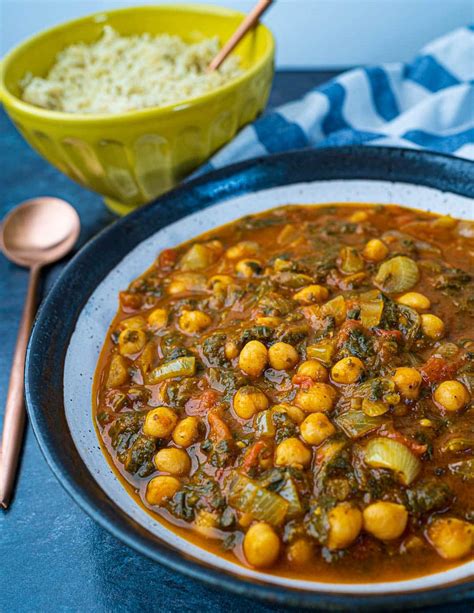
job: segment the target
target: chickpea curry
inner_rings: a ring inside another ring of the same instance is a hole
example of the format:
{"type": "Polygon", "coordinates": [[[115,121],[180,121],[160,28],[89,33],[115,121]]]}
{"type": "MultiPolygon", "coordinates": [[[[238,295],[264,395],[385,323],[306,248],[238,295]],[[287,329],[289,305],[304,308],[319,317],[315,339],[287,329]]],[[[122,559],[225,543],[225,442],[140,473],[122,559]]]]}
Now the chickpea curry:
{"type": "Polygon", "coordinates": [[[94,415],[105,452],[138,501],[173,530],[213,552],[255,568],[287,576],[324,581],[364,581],[399,580],[442,570],[473,558],[474,533],[474,223],[400,207],[338,204],[325,206],[287,206],[243,218],[175,248],[161,252],[149,270],[120,294],[120,306],[103,347],[96,374],[94,415]]]}

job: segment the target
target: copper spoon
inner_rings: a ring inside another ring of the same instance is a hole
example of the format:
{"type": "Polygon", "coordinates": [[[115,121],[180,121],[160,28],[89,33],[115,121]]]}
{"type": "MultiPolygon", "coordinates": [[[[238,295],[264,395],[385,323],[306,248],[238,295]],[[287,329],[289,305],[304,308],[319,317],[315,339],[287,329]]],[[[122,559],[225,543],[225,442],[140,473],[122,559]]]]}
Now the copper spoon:
{"type": "Polygon", "coordinates": [[[230,38],[210,63],[208,69],[211,72],[219,68],[222,63],[247,33],[258,21],[263,14],[270,6],[274,0],[259,0],[252,10],[244,19],[230,38]]]}
{"type": "Polygon", "coordinates": [[[38,197],[21,203],[5,217],[0,228],[0,249],[8,259],[19,265],[30,269],[29,284],[14,355],[5,410],[0,458],[0,507],[7,508],[11,496],[22,439],[25,417],[23,393],[25,356],[30,331],[36,307],[36,293],[40,271],[46,265],[58,260],[68,253],[74,245],[78,237],[80,229],[79,217],[73,207],[63,200],[52,197],[38,197]]]}

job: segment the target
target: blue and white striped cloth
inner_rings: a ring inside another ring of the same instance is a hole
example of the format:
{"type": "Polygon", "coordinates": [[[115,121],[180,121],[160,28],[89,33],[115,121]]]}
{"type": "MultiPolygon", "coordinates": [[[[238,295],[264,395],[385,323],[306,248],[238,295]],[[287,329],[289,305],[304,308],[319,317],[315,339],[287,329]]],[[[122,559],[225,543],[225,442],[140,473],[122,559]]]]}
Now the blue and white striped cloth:
{"type": "Polygon", "coordinates": [[[359,144],[393,146],[434,150],[474,160],[474,26],[458,29],[430,43],[408,64],[396,63],[351,70],[316,88],[297,101],[286,104],[264,115],[239,133],[234,140],[220,150],[211,160],[198,170],[197,174],[250,158],[305,147],[323,147],[359,144]]]}

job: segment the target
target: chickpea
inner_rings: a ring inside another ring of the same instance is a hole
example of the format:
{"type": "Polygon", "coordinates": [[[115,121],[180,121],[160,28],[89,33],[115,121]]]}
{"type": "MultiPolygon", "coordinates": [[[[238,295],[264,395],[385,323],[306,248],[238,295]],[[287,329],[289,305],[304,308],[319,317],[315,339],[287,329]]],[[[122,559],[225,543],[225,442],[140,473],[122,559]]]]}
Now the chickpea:
{"type": "Polygon", "coordinates": [[[421,374],[414,368],[410,367],[401,367],[397,368],[392,378],[397,388],[401,395],[408,399],[414,399],[418,398],[419,393],[422,380],[421,374]]]}
{"type": "Polygon", "coordinates": [[[107,387],[118,387],[128,382],[129,378],[129,372],[127,363],[124,357],[118,354],[114,354],[111,360],[109,371],[106,383],[107,387]]]}
{"type": "Polygon", "coordinates": [[[154,464],[159,471],[169,473],[175,476],[180,476],[188,474],[191,468],[191,462],[189,457],[185,450],[174,448],[163,448],[156,453],[154,459],[154,464]]]}
{"type": "Polygon", "coordinates": [[[233,409],[238,416],[243,419],[251,419],[255,414],[268,408],[269,402],[265,394],[257,388],[253,386],[244,386],[239,389],[234,396],[233,401],[233,409]]]}
{"type": "Polygon", "coordinates": [[[297,566],[301,566],[305,565],[310,562],[313,555],[313,547],[311,542],[307,539],[303,538],[299,538],[289,545],[287,551],[287,556],[288,560],[292,565],[297,566]]]}
{"type": "Polygon", "coordinates": [[[209,280],[208,286],[213,290],[218,291],[224,290],[233,283],[233,278],[228,275],[213,275],[209,280]]]}
{"type": "Polygon", "coordinates": [[[372,239],[367,242],[365,246],[363,251],[363,255],[367,260],[377,262],[382,261],[389,254],[389,250],[385,243],[379,239],[372,239]]]}
{"type": "Polygon", "coordinates": [[[432,420],[425,418],[423,418],[419,420],[419,425],[422,427],[428,428],[434,426],[434,424],[432,420]]]}
{"type": "Polygon", "coordinates": [[[431,305],[430,301],[427,297],[420,293],[416,292],[408,292],[399,297],[397,300],[398,303],[411,308],[418,312],[420,311],[429,309],[431,305]]]}
{"type": "Polygon", "coordinates": [[[154,329],[158,329],[162,328],[166,326],[168,321],[168,311],[163,308],[157,308],[152,311],[148,316],[148,323],[150,327],[154,329]]]}
{"type": "Polygon", "coordinates": [[[180,489],[181,485],[180,481],[176,478],[171,476],[158,476],[151,479],[148,483],[146,491],[146,499],[149,504],[159,506],[174,496],[175,493],[180,489]]]}
{"type": "Polygon", "coordinates": [[[214,295],[218,300],[223,301],[226,295],[229,288],[233,286],[234,280],[227,275],[216,275],[210,279],[208,284],[211,289],[214,295]]]}
{"type": "Polygon", "coordinates": [[[172,295],[176,295],[184,292],[188,290],[187,289],[186,284],[182,281],[178,280],[174,280],[169,284],[167,290],[168,294],[172,295]]]}
{"type": "Polygon", "coordinates": [[[364,529],[375,537],[381,540],[391,540],[396,539],[401,536],[406,527],[408,519],[408,513],[406,509],[403,505],[384,501],[378,501],[367,506],[363,511],[363,521],[364,529]]]}
{"type": "Polygon", "coordinates": [[[307,412],[326,412],[332,410],[336,397],[336,392],[331,385],[324,383],[315,383],[309,389],[302,389],[297,392],[295,399],[295,404],[307,412]]]}
{"type": "Polygon", "coordinates": [[[434,399],[437,404],[441,405],[441,407],[447,411],[458,411],[464,408],[470,402],[470,395],[467,389],[461,382],[454,380],[449,380],[441,383],[436,389],[434,393],[434,399]]]}
{"type": "Polygon", "coordinates": [[[206,328],[212,323],[212,319],[206,314],[201,311],[197,310],[190,311],[184,311],[179,320],[179,325],[182,330],[187,333],[190,334],[198,333],[206,328]]]}
{"type": "Polygon", "coordinates": [[[250,565],[258,568],[267,567],[273,565],[276,561],[279,555],[280,549],[280,540],[278,536],[270,525],[264,522],[259,522],[250,527],[244,537],[243,546],[244,554],[247,561],[250,565]]]}
{"type": "Polygon", "coordinates": [[[146,322],[142,316],[133,316],[122,320],[119,324],[119,328],[122,330],[127,329],[131,330],[144,329],[146,326],[146,322]]]}
{"type": "Polygon", "coordinates": [[[439,555],[445,559],[452,560],[458,559],[464,557],[470,553],[474,543],[474,525],[466,521],[451,517],[441,517],[433,521],[427,529],[427,538],[439,555]]]}
{"type": "Polygon", "coordinates": [[[329,549],[344,549],[353,543],[358,536],[361,530],[363,521],[362,514],[358,508],[353,506],[347,502],[343,502],[336,505],[329,513],[328,519],[329,521],[329,533],[327,545],[329,549]]]}
{"type": "Polygon", "coordinates": [[[145,345],[147,339],[146,334],[142,329],[128,329],[126,328],[120,333],[118,341],[120,354],[127,356],[135,354],[141,351],[145,345]]]}
{"type": "Polygon", "coordinates": [[[258,260],[250,259],[245,259],[239,261],[236,265],[235,269],[238,274],[246,278],[250,278],[257,275],[261,273],[262,269],[262,265],[258,260]]]}
{"type": "Polygon", "coordinates": [[[188,290],[187,289],[186,285],[183,281],[175,280],[169,284],[167,290],[168,294],[172,295],[176,295],[184,292],[188,290]]]}
{"type": "Polygon", "coordinates": [[[303,288],[293,295],[293,299],[304,304],[321,303],[325,301],[329,296],[329,291],[325,287],[320,285],[314,284],[315,285],[310,285],[303,288]]]}
{"type": "Polygon", "coordinates": [[[268,353],[266,347],[259,341],[254,340],[248,342],[241,351],[239,357],[239,368],[251,377],[256,377],[260,376],[266,367],[268,359],[268,353]]]}
{"type": "Polygon", "coordinates": [[[421,324],[422,332],[427,336],[432,339],[436,340],[441,338],[444,334],[445,327],[443,321],[438,317],[432,314],[421,314],[421,324]]]}
{"type": "Polygon", "coordinates": [[[312,455],[310,450],[298,439],[294,437],[284,439],[277,447],[275,453],[275,464],[278,466],[288,466],[305,467],[310,464],[312,455]]]}
{"type": "Polygon", "coordinates": [[[231,360],[235,358],[239,355],[239,350],[237,344],[233,341],[227,341],[225,344],[224,348],[224,352],[227,359],[231,360]]]}
{"type": "Polygon", "coordinates": [[[326,368],[319,362],[317,360],[311,359],[312,360],[307,360],[301,363],[297,370],[297,374],[311,378],[314,382],[324,382],[328,380],[328,373],[326,368]]]}
{"type": "Polygon", "coordinates": [[[355,383],[360,377],[364,369],[364,364],[359,358],[350,356],[352,357],[347,357],[340,360],[332,367],[331,372],[332,379],[337,383],[348,384],[355,383]]]}
{"type": "Polygon", "coordinates": [[[282,404],[276,405],[272,407],[272,412],[277,413],[286,413],[295,424],[301,424],[305,416],[303,411],[299,407],[289,404],[284,403],[282,404]]]}
{"type": "Polygon", "coordinates": [[[276,370],[290,370],[298,363],[299,359],[298,353],[292,345],[282,342],[277,342],[269,348],[268,355],[270,366],[276,370]]]}
{"type": "Polygon", "coordinates": [[[259,243],[252,241],[242,241],[227,249],[226,253],[226,257],[230,259],[239,259],[250,256],[255,255],[259,250],[259,243]]]}
{"type": "Polygon", "coordinates": [[[177,424],[172,433],[173,442],[182,447],[188,447],[197,441],[199,437],[199,433],[200,421],[198,417],[192,416],[188,416],[183,419],[177,424]]]}
{"type": "Polygon", "coordinates": [[[161,406],[151,410],[147,413],[143,427],[143,431],[145,435],[157,438],[166,438],[170,436],[178,421],[178,416],[173,410],[167,407],[161,406]]]}
{"type": "Polygon", "coordinates": [[[367,220],[369,216],[367,212],[363,211],[356,211],[349,217],[349,221],[353,223],[360,223],[367,220]]]}
{"type": "Polygon", "coordinates": [[[300,427],[301,435],[305,442],[311,445],[318,445],[336,432],[336,429],[324,413],[312,413],[305,418],[300,427]]]}

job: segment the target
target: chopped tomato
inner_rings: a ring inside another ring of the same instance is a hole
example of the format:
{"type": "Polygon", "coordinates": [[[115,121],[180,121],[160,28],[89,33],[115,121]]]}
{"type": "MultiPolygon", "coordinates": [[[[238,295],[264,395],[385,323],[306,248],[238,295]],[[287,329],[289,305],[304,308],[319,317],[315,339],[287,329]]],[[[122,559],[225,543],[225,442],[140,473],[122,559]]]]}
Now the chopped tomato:
{"type": "Polygon", "coordinates": [[[448,363],[444,358],[433,356],[428,359],[428,361],[420,367],[420,370],[424,381],[428,384],[436,383],[444,380],[453,378],[455,376],[458,366],[458,362],[448,363]]]}
{"type": "Polygon", "coordinates": [[[397,342],[401,342],[403,339],[403,334],[398,330],[386,330],[378,328],[376,328],[375,331],[376,335],[381,337],[387,340],[393,340],[397,342]]]}
{"type": "Polygon", "coordinates": [[[292,379],[292,383],[300,386],[304,389],[307,389],[313,385],[314,385],[314,382],[312,378],[306,375],[296,374],[295,374],[292,379]]]}
{"type": "Polygon", "coordinates": [[[252,468],[258,465],[259,460],[261,456],[268,457],[271,452],[271,446],[269,442],[263,440],[259,440],[250,447],[245,455],[242,465],[242,471],[247,472],[252,468]]]}
{"type": "Polygon", "coordinates": [[[186,403],[185,408],[187,415],[206,415],[217,403],[220,395],[215,389],[208,389],[197,396],[191,397],[186,403]]]}
{"type": "Polygon", "coordinates": [[[208,419],[210,431],[209,435],[211,440],[214,442],[220,442],[226,440],[232,440],[232,435],[230,430],[228,426],[221,415],[216,411],[211,411],[208,415],[208,419]]]}
{"type": "Polygon", "coordinates": [[[165,270],[168,270],[174,267],[177,259],[177,253],[175,249],[166,249],[161,252],[158,258],[158,262],[160,267],[165,270]]]}
{"type": "Polygon", "coordinates": [[[403,434],[391,427],[385,427],[387,426],[381,428],[380,433],[387,437],[392,439],[404,445],[408,448],[416,455],[421,456],[426,452],[428,448],[428,444],[421,444],[416,441],[405,436],[403,434]]]}
{"type": "Polygon", "coordinates": [[[119,292],[119,297],[120,303],[122,307],[125,311],[137,310],[142,306],[143,302],[143,294],[135,294],[125,291],[119,292]]]}

